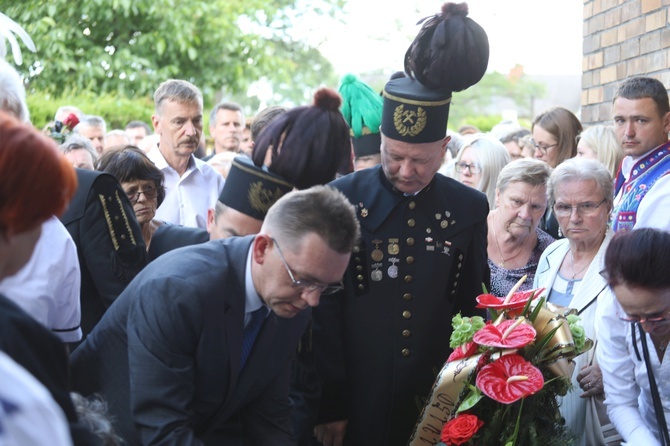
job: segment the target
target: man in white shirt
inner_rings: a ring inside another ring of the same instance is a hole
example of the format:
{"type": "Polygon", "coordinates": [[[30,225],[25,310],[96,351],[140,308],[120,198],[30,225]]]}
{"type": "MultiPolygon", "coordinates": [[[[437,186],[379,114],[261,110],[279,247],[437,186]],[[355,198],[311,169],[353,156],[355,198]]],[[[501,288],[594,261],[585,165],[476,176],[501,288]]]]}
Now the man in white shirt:
{"type": "Polygon", "coordinates": [[[156,218],[171,223],[185,226],[205,228],[207,221],[207,210],[213,208],[223,187],[225,180],[215,169],[198,159],[193,154],[198,147],[203,127],[203,101],[201,92],[191,83],[181,80],[168,80],[160,85],[154,94],[155,110],[152,120],[155,132],[159,137],[159,145],[149,151],[148,156],[165,175],[166,198],[156,212],[156,218]]]}
{"type": "Polygon", "coordinates": [[[644,227],[649,227],[670,230],[670,220],[665,212],[670,208],[670,146],[668,139],[670,128],[670,108],[667,90],[661,82],[655,79],[646,77],[629,78],[621,85],[614,98],[612,112],[616,134],[626,155],[616,180],[615,197],[613,216],[613,229],[617,232],[644,227]]]}

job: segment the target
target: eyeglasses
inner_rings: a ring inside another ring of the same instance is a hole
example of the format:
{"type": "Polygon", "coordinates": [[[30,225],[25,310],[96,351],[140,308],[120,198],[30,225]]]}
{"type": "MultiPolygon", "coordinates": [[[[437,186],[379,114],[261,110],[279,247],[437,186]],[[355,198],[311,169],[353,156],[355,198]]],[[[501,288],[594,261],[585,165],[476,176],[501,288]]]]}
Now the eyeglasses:
{"type": "Polygon", "coordinates": [[[571,215],[574,208],[577,212],[577,213],[583,216],[589,216],[593,215],[596,211],[602,204],[606,202],[606,197],[601,202],[597,204],[589,202],[579,204],[574,206],[569,205],[560,203],[556,203],[554,206],[554,210],[557,216],[566,217],[571,215]]]}
{"type": "Polygon", "coordinates": [[[531,137],[528,141],[534,148],[545,154],[552,148],[558,146],[558,143],[547,145],[543,145],[539,144],[532,138],[531,137]]]}
{"type": "Polygon", "coordinates": [[[633,317],[626,314],[617,310],[617,317],[621,320],[627,322],[645,324],[656,324],[669,321],[668,313],[670,313],[670,310],[667,310],[665,316],[646,318],[633,317]]]}
{"type": "Polygon", "coordinates": [[[475,175],[480,174],[482,171],[481,167],[476,163],[469,164],[462,162],[456,162],[455,165],[456,171],[461,173],[467,170],[472,174],[475,175]]]}
{"type": "Polygon", "coordinates": [[[141,191],[127,191],[126,194],[132,204],[136,203],[139,199],[141,194],[144,194],[145,198],[149,199],[153,199],[157,197],[160,188],[149,187],[141,191]]]}
{"type": "Polygon", "coordinates": [[[296,280],[294,274],[284,258],[282,251],[275,238],[271,238],[276,246],[280,257],[292,282],[292,286],[295,288],[300,288],[311,292],[318,291],[323,295],[328,295],[333,294],[343,289],[343,283],[326,285],[306,280],[296,280]]]}

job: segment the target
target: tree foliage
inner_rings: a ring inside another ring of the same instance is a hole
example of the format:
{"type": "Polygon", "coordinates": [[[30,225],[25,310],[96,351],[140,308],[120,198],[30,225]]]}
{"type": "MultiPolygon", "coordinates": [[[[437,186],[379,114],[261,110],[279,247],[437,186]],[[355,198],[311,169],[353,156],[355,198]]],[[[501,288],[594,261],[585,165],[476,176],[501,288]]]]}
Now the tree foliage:
{"type": "MultiPolygon", "coordinates": [[[[525,74],[512,72],[511,76],[495,72],[488,72],[479,83],[462,92],[454,93],[450,113],[450,123],[452,128],[457,128],[467,120],[471,125],[474,117],[481,117],[492,114],[489,110],[494,101],[502,99],[508,99],[513,101],[519,117],[533,120],[533,115],[532,103],[534,99],[546,96],[546,88],[544,84],[531,80],[525,74]]],[[[489,131],[488,125],[482,122],[480,129],[489,131]]],[[[497,115],[494,124],[500,121],[497,115]]]]}
{"type": "Polygon", "coordinates": [[[303,97],[305,91],[281,88],[296,77],[311,87],[334,77],[333,68],[318,52],[291,38],[289,31],[300,17],[300,11],[318,8],[325,14],[336,14],[344,0],[206,0],[84,0],[74,3],[63,0],[21,0],[0,0],[0,9],[23,26],[34,40],[38,50],[35,54],[24,52],[24,65],[18,68],[29,81],[30,89],[61,96],[79,92],[112,93],[131,98],[150,96],[160,82],[170,78],[186,79],[198,85],[210,103],[222,95],[245,91],[252,82],[265,76],[280,93],[303,97]]]}

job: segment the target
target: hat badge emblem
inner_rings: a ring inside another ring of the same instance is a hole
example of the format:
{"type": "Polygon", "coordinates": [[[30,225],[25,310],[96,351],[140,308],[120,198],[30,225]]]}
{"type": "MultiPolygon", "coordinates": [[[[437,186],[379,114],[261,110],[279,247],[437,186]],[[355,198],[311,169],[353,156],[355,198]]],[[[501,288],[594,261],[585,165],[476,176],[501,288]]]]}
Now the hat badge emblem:
{"type": "Polygon", "coordinates": [[[421,107],[417,107],[416,111],[412,110],[405,110],[404,103],[395,108],[393,120],[395,128],[401,136],[416,136],[425,128],[427,120],[426,111],[421,107]]]}

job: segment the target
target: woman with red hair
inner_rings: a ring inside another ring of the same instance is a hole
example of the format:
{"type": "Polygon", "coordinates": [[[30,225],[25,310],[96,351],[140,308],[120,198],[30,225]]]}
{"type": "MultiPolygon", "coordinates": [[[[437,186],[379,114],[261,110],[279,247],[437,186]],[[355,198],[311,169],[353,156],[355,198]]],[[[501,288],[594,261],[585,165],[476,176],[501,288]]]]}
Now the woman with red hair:
{"type": "Polygon", "coordinates": [[[52,215],[60,215],[65,209],[76,190],[77,182],[74,170],[60,154],[55,143],[45,136],[4,113],[0,112],[0,189],[0,279],[16,273],[29,259],[34,246],[40,234],[41,224],[52,215]]]}
{"type": "MultiPolygon", "coordinates": [[[[54,142],[27,125],[21,123],[6,113],[0,112],[0,281],[17,273],[29,260],[41,233],[42,223],[53,215],[59,215],[65,210],[77,187],[76,175],[72,166],[63,158],[54,142]]],[[[4,296],[0,295],[0,349],[31,374],[47,389],[62,411],[70,425],[70,432],[50,428],[56,426],[57,412],[54,418],[34,418],[35,432],[53,433],[52,444],[70,444],[69,435],[77,445],[90,434],[82,430],[69,393],[67,371],[67,354],[62,342],[39,323],[4,296]]],[[[19,400],[25,410],[29,410],[26,390],[26,398],[19,400]]],[[[26,439],[30,432],[22,430],[17,438],[26,439]]]]}

